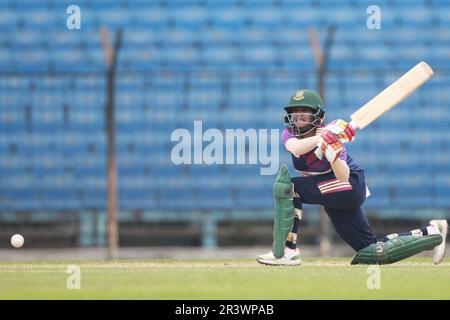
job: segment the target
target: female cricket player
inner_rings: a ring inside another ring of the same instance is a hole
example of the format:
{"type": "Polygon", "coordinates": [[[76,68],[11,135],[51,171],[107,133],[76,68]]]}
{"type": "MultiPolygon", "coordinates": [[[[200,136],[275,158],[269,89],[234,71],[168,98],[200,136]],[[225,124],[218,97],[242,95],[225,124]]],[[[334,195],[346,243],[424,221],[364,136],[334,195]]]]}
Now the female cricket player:
{"type": "Polygon", "coordinates": [[[438,265],[444,257],[447,231],[447,220],[431,220],[429,225],[409,232],[389,235],[378,241],[361,207],[369,193],[365,183],[364,170],[349,156],[344,144],[353,141],[355,137],[355,130],[343,120],[336,120],[325,126],[323,124],[326,111],[322,99],[313,91],[304,89],[296,92],[291,98],[285,109],[285,126],[282,136],[282,141],[287,151],[291,153],[293,165],[300,176],[292,178],[287,174],[293,187],[292,196],[289,200],[293,202],[293,214],[280,207],[276,208],[280,214],[279,219],[288,219],[290,213],[294,221],[288,227],[287,239],[282,235],[280,257],[275,256],[276,239],[279,235],[279,228],[274,228],[274,251],[257,257],[258,262],[269,265],[301,265],[300,251],[296,246],[302,203],[322,205],[330,219],[338,235],[357,252],[351,264],[383,264],[396,262],[424,250],[434,249],[433,262],[438,265]],[[320,160],[315,149],[320,149],[324,155],[320,160]]]}

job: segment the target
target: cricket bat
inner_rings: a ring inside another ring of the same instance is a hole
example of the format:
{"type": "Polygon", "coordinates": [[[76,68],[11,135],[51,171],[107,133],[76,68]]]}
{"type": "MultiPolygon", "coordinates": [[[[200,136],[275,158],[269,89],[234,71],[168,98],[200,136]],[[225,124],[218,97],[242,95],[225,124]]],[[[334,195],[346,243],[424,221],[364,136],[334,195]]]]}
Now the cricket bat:
{"type": "MultiPolygon", "coordinates": [[[[422,61],[411,69],[389,86],[351,115],[351,120],[349,124],[351,126],[355,129],[363,129],[378,118],[383,114],[391,109],[410,95],[427,81],[433,74],[432,68],[425,62],[422,61]]],[[[318,158],[322,159],[322,152],[318,147],[315,152],[318,158]]]]}
{"type": "Polygon", "coordinates": [[[383,114],[391,109],[410,95],[428,80],[433,74],[432,68],[426,63],[422,61],[389,86],[351,115],[351,120],[350,125],[355,129],[362,129],[377,119],[383,114]]]}

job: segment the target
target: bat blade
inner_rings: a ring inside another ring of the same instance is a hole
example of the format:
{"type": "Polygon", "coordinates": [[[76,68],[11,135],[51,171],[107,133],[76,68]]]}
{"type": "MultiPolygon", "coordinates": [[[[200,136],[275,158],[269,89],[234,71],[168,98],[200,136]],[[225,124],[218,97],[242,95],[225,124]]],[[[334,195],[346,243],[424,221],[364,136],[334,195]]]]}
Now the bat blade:
{"type": "Polygon", "coordinates": [[[428,64],[422,61],[389,86],[351,115],[351,125],[355,128],[363,129],[383,114],[391,109],[415,91],[433,75],[433,70],[428,64]]]}

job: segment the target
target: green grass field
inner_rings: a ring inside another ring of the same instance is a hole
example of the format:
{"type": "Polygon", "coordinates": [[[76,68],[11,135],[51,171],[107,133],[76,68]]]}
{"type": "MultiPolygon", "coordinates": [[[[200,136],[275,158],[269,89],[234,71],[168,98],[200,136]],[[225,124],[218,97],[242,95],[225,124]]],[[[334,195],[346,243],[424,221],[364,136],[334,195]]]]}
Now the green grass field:
{"type": "Polygon", "coordinates": [[[67,261],[19,262],[0,262],[0,299],[450,299],[450,262],[445,262],[435,267],[428,258],[411,259],[388,266],[380,266],[381,288],[369,290],[367,286],[368,275],[366,266],[349,266],[350,259],[306,259],[300,267],[276,267],[262,266],[251,260],[207,260],[185,261],[172,260],[67,261]],[[67,273],[67,265],[77,264],[81,271],[81,290],[66,289],[67,273]]]}

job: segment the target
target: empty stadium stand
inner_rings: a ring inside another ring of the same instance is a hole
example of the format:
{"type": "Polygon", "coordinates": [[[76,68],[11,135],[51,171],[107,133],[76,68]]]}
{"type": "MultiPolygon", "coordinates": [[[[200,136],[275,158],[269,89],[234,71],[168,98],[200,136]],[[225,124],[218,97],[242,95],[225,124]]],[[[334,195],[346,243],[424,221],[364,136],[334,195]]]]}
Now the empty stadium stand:
{"type": "MultiPolygon", "coordinates": [[[[348,146],[350,153],[366,171],[368,186],[372,194],[364,206],[375,215],[393,216],[420,211],[430,214],[449,208],[450,180],[449,136],[450,110],[450,2],[436,0],[410,1],[400,0],[378,1],[382,11],[381,31],[366,28],[367,8],[371,1],[338,0],[208,1],[78,0],[81,11],[81,30],[66,29],[67,7],[72,2],[55,0],[27,1],[0,0],[0,212],[54,212],[104,212],[106,205],[106,135],[105,130],[106,70],[99,28],[106,25],[111,31],[123,29],[123,47],[120,52],[116,87],[116,113],[119,210],[121,219],[132,219],[128,212],[141,211],[149,219],[164,219],[176,213],[176,219],[189,219],[203,212],[214,213],[212,219],[250,217],[259,211],[265,218],[270,217],[273,204],[271,196],[273,176],[259,176],[259,165],[244,166],[208,165],[194,166],[174,165],[171,160],[171,134],[175,128],[193,129],[193,120],[203,120],[204,128],[231,128],[282,129],[282,107],[297,88],[315,88],[317,81],[313,53],[309,42],[308,27],[316,27],[322,41],[328,25],[337,25],[336,38],[331,53],[326,84],[327,119],[344,118],[419,61],[426,60],[436,71],[435,77],[420,91],[366,130],[359,132],[355,143],[348,146]]],[[[281,162],[290,163],[289,157],[280,146],[281,162]]],[[[214,245],[210,236],[204,243],[214,245]]]]}

